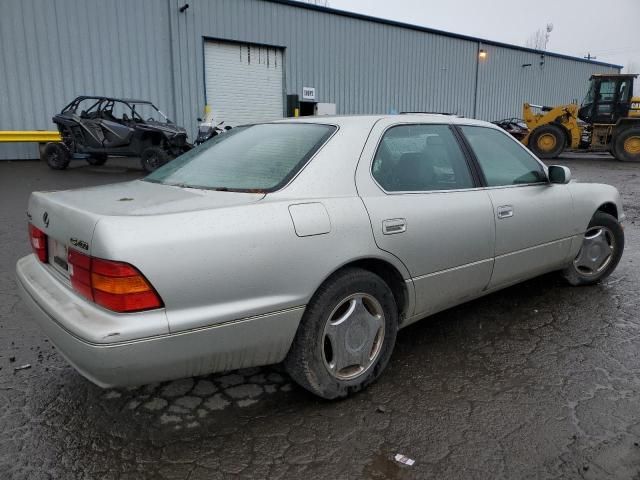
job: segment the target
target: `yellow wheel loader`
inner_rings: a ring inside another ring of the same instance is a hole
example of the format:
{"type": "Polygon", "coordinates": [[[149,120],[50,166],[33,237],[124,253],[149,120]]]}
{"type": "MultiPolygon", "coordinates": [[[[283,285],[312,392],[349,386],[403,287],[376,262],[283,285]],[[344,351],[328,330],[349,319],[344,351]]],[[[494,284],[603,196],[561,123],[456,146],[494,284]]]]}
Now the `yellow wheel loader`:
{"type": "Polygon", "coordinates": [[[523,116],[527,129],[521,139],[539,158],[548,159],[558,157],[566,148],[585,151],[608,151],[617,159],[623,161],[640,161],[640,87],[634,96],[634,81],[638,78],[638,74],[597,74],[591,76],[589,90],[581,106],[572,104],[549,107],[525,103],[523,107],[523,116]]]}

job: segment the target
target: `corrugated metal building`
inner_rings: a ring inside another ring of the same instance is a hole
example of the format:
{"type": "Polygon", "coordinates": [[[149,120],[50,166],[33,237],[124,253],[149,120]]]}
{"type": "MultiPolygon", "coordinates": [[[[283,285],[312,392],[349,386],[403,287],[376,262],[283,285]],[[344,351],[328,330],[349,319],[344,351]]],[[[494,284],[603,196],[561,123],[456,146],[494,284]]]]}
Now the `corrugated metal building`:
{"type": "MultiPolygon", "coordinates": [[[[550,104],[572,101],[581,96],[591,73],[621,71],[618,66],[529,49],[285,0],[57,0],[8,0],[3,3],[0,27],[0,130],[54,129],[50,117],[78,94],[97,94],[150,99],[193,136],[205,104],[209,102],[218,118],[232,124],[249,119],[258,120],[287,115],[287,94],[310,97],[301,106],[304,112],[316,102],[334,104],[338,113],[386,113],[394,111],[432,111],[449,112],[490,120],[520,115],[522,101],[550,104]]],[[[35,144],[0,144],[0,159],[34,158],[38,155],[35,144]]]]}

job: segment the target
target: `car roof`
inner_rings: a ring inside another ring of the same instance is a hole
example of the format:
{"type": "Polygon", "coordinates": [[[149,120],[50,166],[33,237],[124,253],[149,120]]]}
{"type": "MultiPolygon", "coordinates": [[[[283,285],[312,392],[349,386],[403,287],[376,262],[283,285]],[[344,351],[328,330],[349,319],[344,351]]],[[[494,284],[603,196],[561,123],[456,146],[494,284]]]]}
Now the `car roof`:
{"type": "Polygon", "coordinates": [[[286,118],[273,123],[312,123],[343,126],[369,124],[372,126],[380,120],[392,120],[398,123],[419,123],[440,124],[479,125],[495,128],[499,128],[489,122],[462,117],[457,115],[426,113],[404,113],[400,114],[374,115],[348,115],[326,116],[310,116],[291,118],[286,118]]]}

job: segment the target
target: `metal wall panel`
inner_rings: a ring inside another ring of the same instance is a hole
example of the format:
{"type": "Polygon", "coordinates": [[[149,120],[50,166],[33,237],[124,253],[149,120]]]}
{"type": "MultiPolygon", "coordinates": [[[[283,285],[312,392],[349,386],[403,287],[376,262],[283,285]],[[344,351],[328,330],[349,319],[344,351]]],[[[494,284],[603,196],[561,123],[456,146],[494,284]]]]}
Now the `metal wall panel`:
{"type": "Polygon", "coordinates": [[[178,11],[183,1],[171,0],[171,24],[176,36],[173,44],[179,117],[192,132],[196,129],[195,120],[203,110],[205,102],[203,72],[203,38],[248,42],[285,48],[285,93],[301,95],[303,86],[315,87],[317,102],[337,103],[337,113],[387,113],[395,111],[443,111],[471,115],[473,109],[476,45],[472,42],[288,5],[256,0],[194,0],[183,14],[178,11]]]}
{"type": "Polygon", "coordinates": [[[619,69],[551,56],[488,45],[480,45],[487,53],[487,58],[479,61],[478,101],[477,118],[488,120],[496,120],[511,117],[522,117],[522,102],[546,105],[566,104],[575,101],[581,102],[587,91],[589,77],[595,73],[618,73],[619,69]]]}
{"type": "MultiPolygon", "coordinates": [[[[192,139],[205,104],[204,51],[205,38],[284,47],[286,94],[302,94],[303,86],[316,87],[316,101],[336,104],[338,113],[387,113],[395,111],[438,111],[462,114],[490,120],[521,115],[521,102],[564,103],[583,95],[590,74],[597,72],[615,72],[619,69],[548,55],[541,67],[539,54],[470,38],[421,30],[288,3],[260,0],[190,0],[188,10],[179,11],[185,0],[13,0],[3,2],[0,22],[0,129],[52,129],[51,116],[79,93],[90,93],[149,98],[187,129],[192,139]],[[483,47],[489,56],[478,63],[477,50],[483,47]],[[476,72],[479,92],[475,97],[476,72]]],[[[0,144],[0,159],[35,157],[36,146],[0,144]]]]}
{"type": "MultiPolygon", "coordinates": [[[[173,89],[170,65],[170,37],[167,2],[154,0],[111,0],[107,2],[95,0],[11,0],[2,2],[0,20],[0,130],[56,129],[50,118],[76,96],[82,94],[99,94],[150,99],[162,110],[174,115],[173,89]]],[[[0,144],[0,158],[37,158],[37,146],[25,144],[0,144]]]]}

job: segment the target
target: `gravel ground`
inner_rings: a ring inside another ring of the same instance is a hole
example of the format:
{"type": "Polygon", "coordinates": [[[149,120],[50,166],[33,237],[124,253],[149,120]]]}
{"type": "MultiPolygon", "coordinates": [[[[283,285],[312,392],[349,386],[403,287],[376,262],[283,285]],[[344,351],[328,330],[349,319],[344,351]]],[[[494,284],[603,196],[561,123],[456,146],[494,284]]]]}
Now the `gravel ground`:
{"type": "Polygon", "coordinates": [[[16,259],[28,253],[25,208],[31,190],[70,188],[128,180],[143,175],[135,161],[119,160],[97,168],[78,163],[65,172],[53,172],[39,162],[0,162],[0,479],[144,478],[191,479],[244,478],[435,478],[440,479],[533,478],[640,479],[640,293],[638,289],[640,277],[640,165],[618,163],[607,156],[568,155],[556,162],[570,167],[576,179],[614,184],[622,192],[626,208],[626,250],[618,269],[602,286],[571,288],[555,275],[547,275],[434,316],[400,332],[393,358],[385,374],[366,391],[342,402],[322,402],[294,385],[278,366],[238,371],[122,390],[101,390],[71,369],[31,321],[17,293],[14,272],[16,259]],[[398,465],[392,457],[399,452],[415,460],[414,466],[398,465]],[[14,370],[29,363],[29,369],[14,370]]]}

